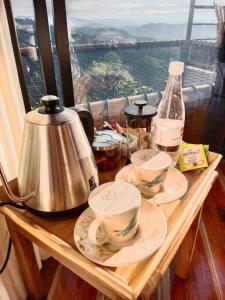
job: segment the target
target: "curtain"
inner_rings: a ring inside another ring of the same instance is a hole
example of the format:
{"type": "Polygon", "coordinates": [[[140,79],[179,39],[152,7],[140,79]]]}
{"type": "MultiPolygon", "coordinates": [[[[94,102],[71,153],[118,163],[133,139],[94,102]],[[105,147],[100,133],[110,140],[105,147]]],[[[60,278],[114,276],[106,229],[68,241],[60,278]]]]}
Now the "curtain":
{"type": "MultiPolygon", "coordinates": [[[[18,153],[19,155],[20,142],[25,112],[15,63],[10,37],[5,11],[4,7],[3,0],[0,0],[0,160],[6,173],[8,180],[14,179],[17,175],[18,153]]],[[[9,299],[14,300],[26,299],[26,292],[19,267],[15,256],[13,247],[7,267],[5,270],[0,276],[0,299],[5,300],[9,299]]],[[[9,236],[5,222],[4,217],[0,215],[0,266],[3,263],[7,249],[9,236]]]]}

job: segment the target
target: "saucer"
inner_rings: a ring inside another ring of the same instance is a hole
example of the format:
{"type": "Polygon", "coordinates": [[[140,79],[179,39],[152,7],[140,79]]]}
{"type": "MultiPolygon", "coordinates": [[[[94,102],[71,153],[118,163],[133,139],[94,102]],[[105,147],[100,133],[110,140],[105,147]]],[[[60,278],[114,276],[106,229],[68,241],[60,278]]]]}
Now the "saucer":
{"type": "MultiPolygon", "coordinates": [[[[152,201],[157,205],[168,203],[181,198],[186,192],[188,188],[188,182],[184,175],[178,170],[174,167],[170,167],[168,170],[165,180],[162,185],[162,191],[158,193],[151,198],[149,199],[152,201]]],[[[117,174],[115,178],[115,181],[122,180],[132,184],[137,185],[137,180],[134,168],[133,168],[132,164],[129,164],[121,169],[117,174]]]]}
{"type": "Polygon", "coordinates": [[[85,257],[94,262],[106,266],[113,267],[122,266],[135,263],[145,259],[154,253],[162,244],[166,236],[167,230],[167,223],[165,217],[160,208],[153,204],[145,200],[142,200],[140,218],[138,230],[133,240],[128,245],[121,247],[108,243],[101,245],[96,245],[88,239],[88,229],[94,218],[94,215],[91,209],[87,208],[80,216],[75,224],[74,233],[74,237],[75,243],[78,249],[85,257]]]}

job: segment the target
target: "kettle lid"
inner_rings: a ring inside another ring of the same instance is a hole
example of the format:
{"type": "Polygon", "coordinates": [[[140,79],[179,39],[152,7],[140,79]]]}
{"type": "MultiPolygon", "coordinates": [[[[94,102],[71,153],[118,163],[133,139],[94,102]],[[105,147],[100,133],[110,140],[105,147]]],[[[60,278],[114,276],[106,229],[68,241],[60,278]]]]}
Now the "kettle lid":
{"type": "Polygon", "coordinates": [[[25,118],[26,122],[38,125],[57,125],[69,122],[73,120],[74,120],[74,118],[78,117],[77,113],[73,110],[64,107],[59,104],[60,99],[56,96],[52,95],[46,95],[40,99],[40,102],[42,106],[28,113],[25,118]]]}

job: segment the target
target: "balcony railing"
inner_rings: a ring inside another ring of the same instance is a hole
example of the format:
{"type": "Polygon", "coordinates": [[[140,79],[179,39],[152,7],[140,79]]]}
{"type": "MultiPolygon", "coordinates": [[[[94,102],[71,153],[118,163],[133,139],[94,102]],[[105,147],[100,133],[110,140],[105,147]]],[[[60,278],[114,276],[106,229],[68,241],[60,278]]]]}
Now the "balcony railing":
{"type": "MultiPolygon", "coordinates": [[[[148,78],[149,84],[153,89],[153,91],[162,91],[165,87],[166,81],[168,74],[168,65],[172,55],[172,60],[183,60],[185,63],[185,69],[183,87],[201,84],[214,84],[216,75],[217,47],[215,42],[193,40],[189,41],[185,40],[175,40],[173,41],[139,42],[135,43],[105,43],[80,45],[70,44],[72,51],[70,56],[76,56],[76,60],[71,60],[79,67],[79,60],[90,56],[93,60],[98,57],[108,53],[126,52],[126,57],[130,56],[130,61],[135,64],[135,75],[146,83],[148,78]],[[152,60],[149,68],[145,66],[138,69],[139,65],[135,55],[141,51],[145,51],[152,60]],[[158,55],[159,49],[165,53],[165,58],[158,55]]],[[[25,78],[27,85],[32,106],[35,106],[37,101],[44,92],[43,89],[44,84],[43,81],[41,66],[38,60],[38,48],[32,47],[24,47],[20,49],[23,61],[25,78]]],[[[53,45],[53,53],[56,77],[56,81],[60,84],[60,72],[57,59],[57,55],[55,47],[53,45]]],[[[77,103],[87,101],[88,97],[80,99],[76,97],[77,103]]],[[[100,100],[106,99],[91,99],[91,101],[100,100]]],[[[123,95],[126,96],[133,96],[131,95],[123,95]]]]}

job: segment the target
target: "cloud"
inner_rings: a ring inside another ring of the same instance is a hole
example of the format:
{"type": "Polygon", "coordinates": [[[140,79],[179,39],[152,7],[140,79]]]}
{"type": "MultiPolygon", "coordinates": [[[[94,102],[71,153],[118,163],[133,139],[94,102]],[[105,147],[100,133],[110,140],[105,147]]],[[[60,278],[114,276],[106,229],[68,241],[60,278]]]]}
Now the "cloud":
{"type": "MultiPolygon", "coordinates": [[[[155,22],[172,22],[176,23],[182,21],[187,21],[189,10],[189,0],[140,0],[66,0],[67,16],[70,17],[80,18],[88,20],[113,19],[117,19],[122,18],[126,20],[138,19],[144,22],[151,20],[155,22]]],[[[33,8],[31,4],[32,1],[25,1],[12,0],[12,5],[15,16],[18,15],[23,15],[28,16],[33,15],[33,8]]],[[[46,0],[49,13],[52,14],[51,4],[51,0],[46,0]]]]}
{"type": "Polygon", "coordinates": [[[160,0],[156,1],[136,0],[115,0],[111,1],[101,0],[75,0],[66,0],[67,9],[67,13],[69,17],[70,16],[88,19],[96,19],[109,17],[110,18],[117,18],[120,16],[125,18],[149,16],[154,15],[154,16],[158,15],[159,17],[163,15],[180,15],[178,14],[188,15],[189,9],[189,1],[181,0],[160,0]]]}

